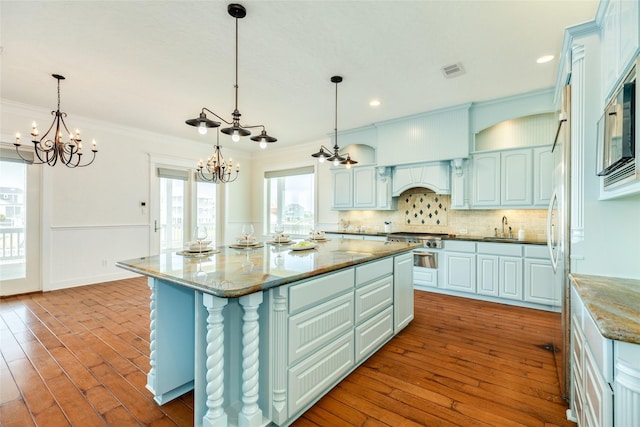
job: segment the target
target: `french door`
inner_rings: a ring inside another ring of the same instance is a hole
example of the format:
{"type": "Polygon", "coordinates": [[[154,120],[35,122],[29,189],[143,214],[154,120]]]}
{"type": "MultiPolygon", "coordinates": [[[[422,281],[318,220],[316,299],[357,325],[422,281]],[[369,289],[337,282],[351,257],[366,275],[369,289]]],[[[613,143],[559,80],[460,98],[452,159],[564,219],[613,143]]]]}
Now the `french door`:
{"type": "Polygon", "coordinates": [[[180,250],[184,247],[186,242],[193,240],[193,233],[196,226],[204,226],[207,230],[207,239],[216,242],[216,185],[196,180],[193,170],[183,166],[157,166],[153,167],[156,176],[152,180],[152,216],[150,248],[152,254],[180,250]]]}
{"type": "Polygon", "coordinates": [[[40,252],[40,167],[27,164],[21,161],[16,161],[7,149],[1,149],[0,162],[0,173],[2,184],[0,188],[0,295],[4,296],[32,292],[41,290],[40,252]]]}

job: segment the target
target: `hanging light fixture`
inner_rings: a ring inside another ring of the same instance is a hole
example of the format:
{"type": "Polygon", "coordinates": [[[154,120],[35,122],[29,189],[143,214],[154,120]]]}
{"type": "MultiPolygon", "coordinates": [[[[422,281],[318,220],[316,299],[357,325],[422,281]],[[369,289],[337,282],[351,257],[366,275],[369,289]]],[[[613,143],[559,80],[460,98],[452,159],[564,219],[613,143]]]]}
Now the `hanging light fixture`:
{"type": "Polygon", "coordinates": [[[207,159],[206,163],[203,164],[202,160],[199,161],[197,167],[197,174],[200,179],[217,184],[232,182],[238,177],[240,165],[236,163],[235,170],[231,157],[227,163],[223,157],[219,143],[219,132],[217,132],[217,139],[213,154],[207,159]]]}
{"type": "Polygon", "coordinates": [[[50,113],[55,116],[51,125],[45,134],[38,140],[39,133],[36,122],[32,122],[31,136],[37,161],[33,161],[23,158],[19,150],[21,137],[20,133],[16,133],[16,141],[14,145],[19,156],[26,162],[34,164],[47,164],[54,167],[59,159],[61,163],[70,168],[83,167],[90,165],[95,160],[95,156],[97,152],[95,139],[92,141],[92,150],[93,156],[90,161],[86,163],[82,163],[82,155],[83,155],[80,132],[77,128],[74,134],[69,131],[64,119],[68,115],[60,110],[60,81],[65,79],[63,75],[51,74],[57,81],[57,93],[58,97],[57,110],[50,113]],[[63,133],[69,137],[69,141],[65,142],[63,139],[63,133]],[[54,133],[51,138],[49,135],[53,129],[54,133]]]}
{"type": "Polygon", "coordinates": [[[334,138],[334,142],[333,153],[326,147],[322,145],[319,151],[310,156],[317,158],[320,163],[322,163],[326,160],[332,162],[334,166],[342,164],[349,168],[353,165],[359,163],[356,161],[351,159],[349,153],[344,153],[347,157],[343,157],[339,152],[337,129],[337,111],[338,103],[337,99],[338,91],[338,83],[342,82],[343,78],[340,76],[331,76],[331,82],[335,84],[335,115],[334,138]]]}
{"type": "Polygon", "coordinates": [[[238,109],[238,19],[246,17],[246,9],[241,4],[228,4],[228,13],[235,18],[235,83],[234,87],[235,91],[235,108],[232,114],[232,118],[231,122],[224,119],[209,109],[203,107],[198,117],[193,119],[186,120],[186,124],[197,127],[200,134],[206,134],[208,128],[214,128],[219,127],[222,123],[208,119],[205,112],[207,112],[231,126],[221,129],[221,132],[231,136],[233,141],[237,142],[241,137],[250,135],[252,133],[247,129],[262,127],[261,134],[251,137],[250,139],[259,143],[261,148],[266,148],[268,143],[272,143],[277,141],[277,139],[268,135],[264,126],[260,125],[249,126],[240,124],[240,119],[241,115],[238,109]]]}

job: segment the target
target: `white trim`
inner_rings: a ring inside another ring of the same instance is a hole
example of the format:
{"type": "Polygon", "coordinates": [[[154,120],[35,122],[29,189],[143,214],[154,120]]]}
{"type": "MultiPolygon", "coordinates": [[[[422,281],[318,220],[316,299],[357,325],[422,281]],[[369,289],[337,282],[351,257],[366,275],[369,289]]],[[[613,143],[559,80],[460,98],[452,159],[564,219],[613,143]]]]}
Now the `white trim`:
{"type": "Polygon", "coordinates": [[[103,225],[105,224],[98,225],[92,224],[94,225],[75,225],[55,226],[50,226],[49,229],[53,231],[60,230],[79,230],[102,229],[108,229],[131,228],[148,228],[150,224],[111,224],[103,225]]]}

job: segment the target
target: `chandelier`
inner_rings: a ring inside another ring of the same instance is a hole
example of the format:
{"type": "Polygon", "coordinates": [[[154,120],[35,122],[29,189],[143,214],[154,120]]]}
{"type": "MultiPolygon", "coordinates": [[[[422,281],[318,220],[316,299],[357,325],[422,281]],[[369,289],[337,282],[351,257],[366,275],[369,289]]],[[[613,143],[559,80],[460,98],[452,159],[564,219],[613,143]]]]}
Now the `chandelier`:
{"type": "Polygon", "coordinates": [[[347,157],[343,157],[339,152],[337,129],[337,108],[338,104],[337,100],[338,88],[338,83],[342,82],[343,78],[340,76],[331,76],[331,82],[335,84],[335,115],[334,138],[333,154],[329,149],[322,145],[320,149],[317,153],[314,153],[310,156],[317,158],[320,163],[322,163],[326,160],[331,161],[335,167],[342,164],[349,168],[353,165],[359,163],[356,161],[351,159],[349,153],[344,153],[347,157]]]}
{"type": "Polygon", "coordinates": [[[234,87],[235,93],[235,108],[232,114],[232,119],[230,122],[224,119],[206,107],[203,107],[198,117],[193,119],[186,120],[186,124],[193,126],[198,128],[199,133],[203,135],[207,133],[207,129],[219,127],[222,123],[208,119],[205,112],[210,113],[231,127],[221,128],[221,132],[231,136],[233,141],[236,142],[242,137],[252,134],[248,129],[262,127],[261,134],[251,137],[250,139],[259,143],[261,148],[266,148],[268,143],[272,143],[277,141],[277,139],[268,135],[263,125],[242,125],[240,122],[241,115],[238,109],[238,19],[246,17],[246,9],[241,4],[229,4],[227,9],[229,14],[235,18],[235,83],[234,87]]]}
{"type": "Polygon", "coordinates": [[[235,174],[231,157],[227,163],[224,160],[219,143],[219,133],[218,131],[216,144],[214,147],[214,153],[207,159],[206,163],[203,164],[202,160],[199,161],[197,167],[197,174],[200,179],[217,184],[220,183],[226,183],[235,181],[238,177],[240,165],[236,163],[235,174]]]}
{"type": "Polygon", "coordinates": [[[33,162],[29,159],[25,159],[19,151],[21,134],[16,132],[16,141],[14,145],[19,156],[26,162],[33,164],[47,164],[53,167],[60,160],[61,163],[70,168],[83,167],[90,165],[95,160],[95,156],[97,152],[95,139],[93,141],[91,150],[93,155],[90,161],[82,164],[82,155],[83,155],[80,132],[77,128],[74,134],[69,131],[64,119],[68,115],[60,110],[60,81],[65,79],[63,75],[51,74],[57,81],[57,89],[58,99],[57,110],[50,113],[55,116],[51,125],[44,135],[38,140],[39,132],[35,120],[32,124],[31,136],[34,147],[34,152],[38,160],[33,162]],[[63,141],[63,131],[69,138],[68,142],[63,141]],[[48,136],[54,130],[53,136],[48,136]]]}

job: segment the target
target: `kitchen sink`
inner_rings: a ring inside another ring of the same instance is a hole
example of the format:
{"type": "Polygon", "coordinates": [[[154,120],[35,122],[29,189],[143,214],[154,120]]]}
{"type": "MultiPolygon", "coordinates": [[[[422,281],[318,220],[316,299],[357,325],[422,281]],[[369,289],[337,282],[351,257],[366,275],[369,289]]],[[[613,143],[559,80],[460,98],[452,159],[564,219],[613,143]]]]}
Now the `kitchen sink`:
{"type": "Polygon", "coordinates": [[[511,238],[489,237],[485,237],[484,236],[483,241],[492,242],[507,243],[511,243],[518,242],[518,238],[511,238]]]}

